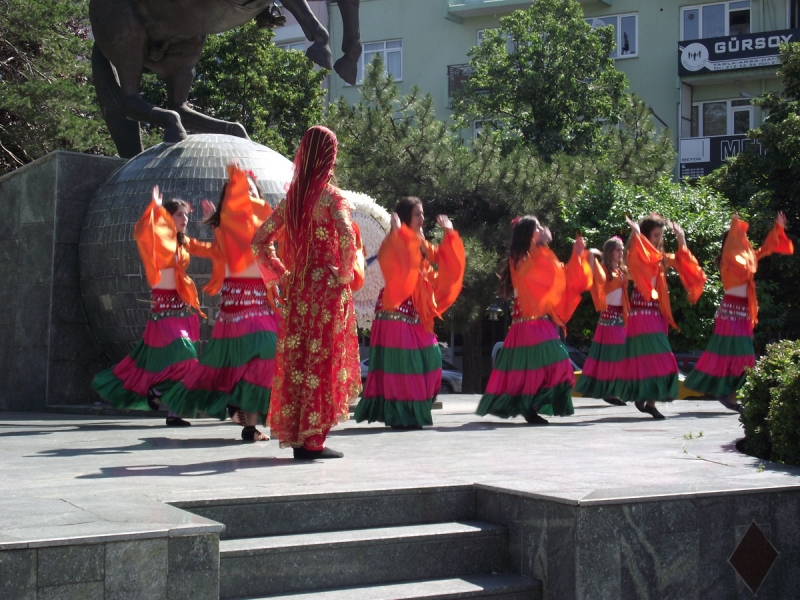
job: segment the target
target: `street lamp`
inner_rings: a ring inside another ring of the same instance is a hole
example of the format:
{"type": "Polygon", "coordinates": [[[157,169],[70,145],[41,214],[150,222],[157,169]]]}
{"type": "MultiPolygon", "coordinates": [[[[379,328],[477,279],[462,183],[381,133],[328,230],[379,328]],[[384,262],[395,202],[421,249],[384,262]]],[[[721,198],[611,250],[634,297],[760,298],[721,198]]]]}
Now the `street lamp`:
{"type": "Polygon", "coordinates": [[[489,307],[486,308],[485,311],[490,321],[498,321],[499,317],[503,314],[504,310],[501,304],[498,303],[499,298],[496,297],[492,302],[489,307]]]}

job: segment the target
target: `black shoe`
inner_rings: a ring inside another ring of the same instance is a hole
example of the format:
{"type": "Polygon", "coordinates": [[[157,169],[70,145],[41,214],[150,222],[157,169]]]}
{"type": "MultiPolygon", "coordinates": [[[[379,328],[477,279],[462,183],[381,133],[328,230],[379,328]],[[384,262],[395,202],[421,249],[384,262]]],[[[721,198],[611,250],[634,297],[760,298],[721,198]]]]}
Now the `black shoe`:
{"type": "Polygon", "coordinates": [[[170,416],[166,418],[166,426],[171,427],[186,427],[191,426],[191,423],[179,417],[175,416],[170,416]]]}
{"type": "Polygon", "coordinates": [[[646,413],[648,412],[645,407],[645,402],[641,402],[637,401],[634,404],[638,411],[643,412],[641,413],[646,413]]]}
{"type": "Polygon", "coordinates": [[[658,411],[654,406],[649,406],[645,405],[644,411],[652,416],[656,420],[664,420],[665,416],[658,411]]]}
{"type": "Polygon", "coordinates": [[[259,441],[270,441],[270,437],[258,430],[255,426],[246,426],[242,429],[241,436],[244,441],[254,442],[259,441]]]}
{"type": "Polygon", "coordinates": [[[616,397],[609,397],[607,398],[603,398],[603,401],[611,405],[618,406],[625,406],[626,403],[616,397]]]}
{"type": "Polygon", "coordinates": [[[547,420],[543,418],[536,413],[532,413],[525,416],[525,420],[530,424],[535,425],[546,425],[550,423],[547,420]]]}
{"type": "Polygon", "coordinates": [[[160,405],[158,401],[162,395],[155,387],[151,387],[147,393],[147,404],[150,409],[154,411],[160,411],[160,405]]]}
{"type": "Polygon", "coordinates": [[[743,406],[737,402],[738,403],[734,403],[730,402],[727,396],[721,396],[717,399],[721,404],[730,410],[734,411],[742,415],[743,410],[743,406]]]}
{"type": "Polygon", "coordinates": [[[324,448],[321,450],[310,450],[301,446],[300,448],[294,448],[293,451],[294,459],[299,460],[309,460],[322,459],[341,458],[345,455],[341,452],[336,451],[329,448],[324,448]]]}

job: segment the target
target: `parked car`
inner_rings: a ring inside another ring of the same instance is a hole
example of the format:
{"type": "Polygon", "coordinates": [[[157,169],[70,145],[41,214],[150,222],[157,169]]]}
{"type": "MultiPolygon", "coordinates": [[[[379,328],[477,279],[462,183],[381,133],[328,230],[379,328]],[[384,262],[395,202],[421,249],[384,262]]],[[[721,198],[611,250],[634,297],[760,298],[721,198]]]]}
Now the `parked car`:
{"type": "MultiPolygon", "coordinates": [[[[462,371],[447,360],[442,360],[442,382],[439,394],[462,393],[462,371]]],[[[364,358],[360,364],[362,383],[365,383],[369,370],[369,358],[364,358]]]]}

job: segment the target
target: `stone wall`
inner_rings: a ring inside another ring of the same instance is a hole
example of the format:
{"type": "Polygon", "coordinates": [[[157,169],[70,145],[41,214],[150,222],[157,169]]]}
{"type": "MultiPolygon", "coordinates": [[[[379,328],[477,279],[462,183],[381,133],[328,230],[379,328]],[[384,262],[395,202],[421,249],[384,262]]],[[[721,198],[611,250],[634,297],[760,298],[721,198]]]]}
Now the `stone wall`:
{"type": "Polygon", "coordinates": [[[59,151],[50,154],[0,178],[0,204],[3,214],[0,225],[0,371],[0,410],[26,411],[41,410],[50,405],[87,403],[93,398],[89,385],[94,373],[110,364],[103,356],[87,321],[80,294],[78,249],[84,216],[94,192],[124,161],[119,159],[59,151]]]}

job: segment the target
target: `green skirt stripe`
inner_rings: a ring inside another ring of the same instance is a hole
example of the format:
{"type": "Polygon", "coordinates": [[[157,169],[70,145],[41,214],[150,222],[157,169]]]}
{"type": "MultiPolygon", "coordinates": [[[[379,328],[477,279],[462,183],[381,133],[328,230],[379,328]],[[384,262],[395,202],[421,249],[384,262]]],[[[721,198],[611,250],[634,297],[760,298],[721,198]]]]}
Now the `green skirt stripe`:
{"type": "Polygon", "coordinates": [[[433,425],[431,410],[433,399],[426,401],[403,402],[397,401],[388,401],[381,397],[373,397],[371,398],[363,398],[357,403],[354,418],[357,422],[368,421],[369,423],[376,422],[382,422],[389,426],[429,426],[433,425]]]}
{"type": "Polygon", "coordinates": [[[595,342],[593,342],[590,348],[589,354],[588,356],[594,360],[608,362],[621,362],[625,357],[625,344],[602,344],[595,342]]]}
{"type": "Polygon", "coordinates": [[[565,416],[572,415],[574,411],[571,396],[572,386],[568,383],[562,383],[550,388],[545,388],[535,395],[523,395],[513,396],[506,394],[496,395],[484,394],[481,399],[476,413],[481,416],[489,414],[503,418],[515,417],[519,415],[529,415],[533,412],[546,415],[565,416]]]}
{"type": "Polygon", "coordinates": [[[438,345],[417,349],[402,349],[374,346],[370,347],[370,370],[379,370],[389,374],[414,375],[422,374],[441,369],[441,352],[438,345]]]}
{"type": "MultiPolygon", "coordinates": [[[[123,382],[113,374],[113,369],[107,369],[97,374],[92,381],[92,388],[105,400],[114,407],[122,409],[149,411],[151,410],[147,403],[147,397],[138,394],[125,388],[123,382]]],[[[161,382],[153,387],[164,394],[179,382],[168,380],[161,382]]]]}
{"type": "Polygon", "coordinates": [[[526,370],[530,371],[553,365],[568,358],[568,353],[559,339],[546,341],[532,346],[522,346],[501,350],[498,354],[494,369],[500,371],[513,371],[526,370]]]}
{"type": "Polygon", "coordinates": [[[673,354],[669,344],[668,337],[662,333],[650,333],[626,338],[626,358],[637,358],[643,356],[658,354],[673,354]]]}
{"type": "Polygon", "coordinates": [[[616,395],[622,400],[628,402],[656,400],[661,401],[670,401],[677,397],[678,393],[678,373],[665,376],[648,378],[637,380],[628,380],[624,382],[624,386],[622,392],[616,395]]]}
{"type": "Polygon", "coordinates": [[[684,382],[684,386],[688,389],[717,396],[726,396],[732,391],[737,390],[744,385],[747,375],[718,377],[705,374],[695,369],[687,377],[684,382]]]}
{"type": "Polygon", "coordinates": [[[214,368],[238,367],[246,364],[254,358],[265,359],[274,359],[275,355],[277,339],[275,332],[269,331],[260,331],[235,338],[212,338],[207,345],[200,362],[205,365],[214,368]]]}
{"type": "Polygon", "coordinates": [[[169,409],[175,413],[185,417],[193,418],[198,412],[206,412],[209,416],[223,420],[228,418],[227,405],[235,406],[246,412],[259,413],[259,419],[263,421],[268,413],[271,395],[271,388],[264,388],[242,380],[237,383],[229,393],[199,389],[187,390],[181,382],[174,388],[166,399],[169,409]]]}
{"type": "Polygon", "coordinates": [[[599,380],[581,373],[581,375],[576,382],[575,391],[584,397],[591,398],[601,398],[618,397],[624,393],[625,382],[619,379],[611,380],[599,380]]]}
{"type": "Polygon", "coordinates": [[[745,336],[723,336],[715,334],[711,337],[705,351],[721,356],[751,356],[755,354],[753,342],[753,338],[745,336]]]}
{"type": "Polygon", "coordinates": [[[129,356],[135,362],[137,367],[150,373],[157,373],[184,360],[197,359],[197,353],[195,345],[190,339],[181,337],[176,339],[166,346],[159,348],[146,346],[141,339],[129,356]]]}

